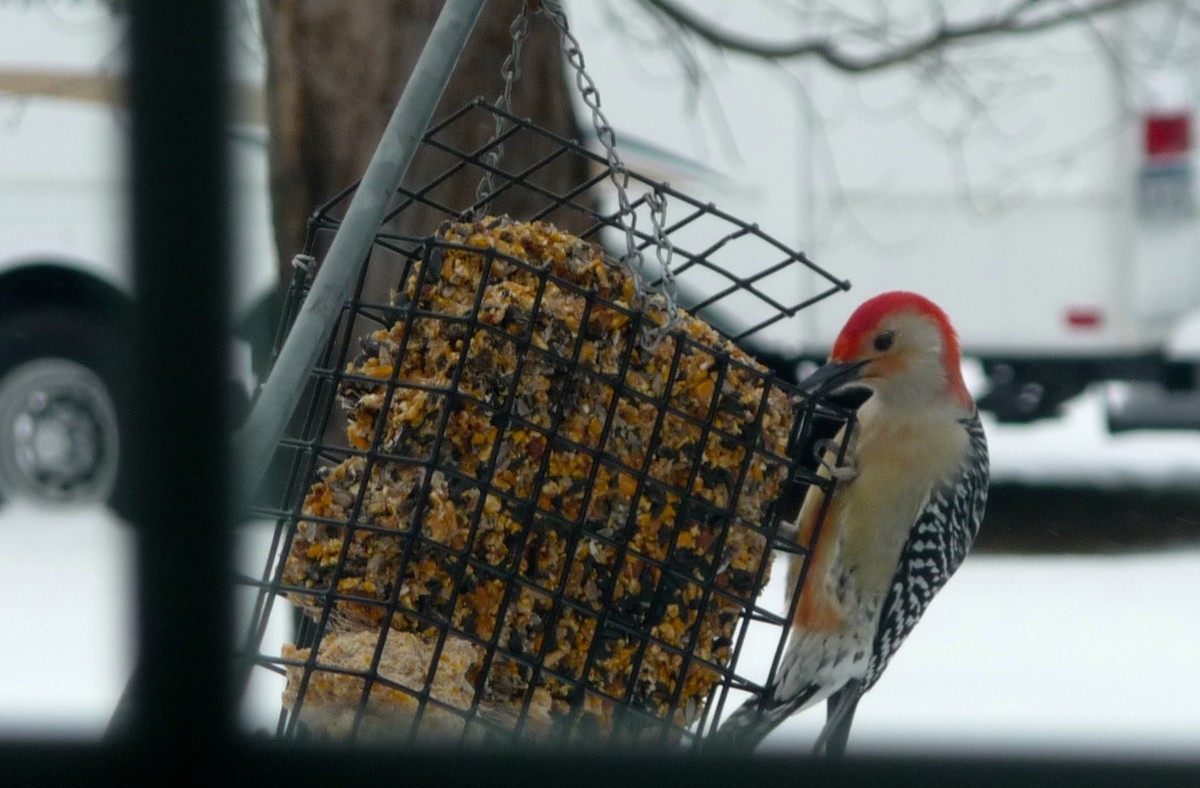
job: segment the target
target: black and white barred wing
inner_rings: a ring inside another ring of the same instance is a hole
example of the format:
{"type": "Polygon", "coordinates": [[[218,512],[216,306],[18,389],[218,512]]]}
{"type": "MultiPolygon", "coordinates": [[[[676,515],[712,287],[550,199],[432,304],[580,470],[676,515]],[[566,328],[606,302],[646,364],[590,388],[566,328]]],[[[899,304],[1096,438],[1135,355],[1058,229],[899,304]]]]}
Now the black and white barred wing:
{"type": "Polygon", "coordinates": [[[988,491],[989,465],[986,438],[977,412],[973,417],[962,422],[968,433],[968,457],[957,480],[942,489],[935,490],[920,514],[902,551],[900,563],[883,605],[864,684],[864,692],[877,681],[893,655],[918,622],[933,598],[963,562],[973,543],[983,518],[988,491]]]}

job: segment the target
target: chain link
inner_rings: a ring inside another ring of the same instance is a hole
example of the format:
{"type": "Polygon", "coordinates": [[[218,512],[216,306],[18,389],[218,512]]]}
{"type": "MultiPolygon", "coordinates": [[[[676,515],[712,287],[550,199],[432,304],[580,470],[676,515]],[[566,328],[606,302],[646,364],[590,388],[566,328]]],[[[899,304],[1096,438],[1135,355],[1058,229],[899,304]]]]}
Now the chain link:
{"type": "Polygon", "coordinates": [[[654,231],[656,256],[659,267],[660,278],[657,288],[665,300],[664,308],[667,314],[667,321],[662,327],[655,329],[656,336],[652,338],[654,344],[678,322],[680,316],[677,301],[677,286],[674,273],[671,267],[674,249],[666,230],[666,197],[657,187],[645,196],[650,209],[650,216],[654,231]]]}
{"type": "Polygon", "coordinates": [[[676,300],[676,282],[671,266],[673,247],[666,231],[666,197],[658,187],[644,197],[649,208],[658,265],[657,282],[651,285],[636,234],[637,216],[628,197],[629,173],[617,152],[615,131],[601,109],[599,93],[592,78],[587,72],[579,42],[570,31],[566,17],[558,0],[542,0],[541,5],[560,32],[562,50],[574,74],[579,94],[591,113],[593,129],[607,159],[609,177],[616,191],[618,203],[617,224],[624,232],[626,244],[625,262],[633,275],[638,299],[644,303],[653,292],[661,295],[667,319],[663,325],[647,327],[645,338],[652,349],[678,321],[679,311],[676,300]]]}
{"type": "MultiPolygon", "coordinates": [[[[521,54],[525,38],[528,34],[530,17],[537,12],[537,8],[531,9],[531,3],[522,2],[521,11],[510,25],[509,31],[513,47],[501,66],[501,74],[503,82],[502,92],[495,102],[496,107],[509,114],[513,114],[512,96],[514,87],[521,75],[521,54]]],[[[503,146],[499,141],[504,131],[505,121],[502,115],[495,113],[495,125],[491,142],[494,143],[483,157],[484,171],[476,191],[476,200],[482,212],[486,213],[486,206],[495,190],[494,171],[503,155],[503,146]]]]}

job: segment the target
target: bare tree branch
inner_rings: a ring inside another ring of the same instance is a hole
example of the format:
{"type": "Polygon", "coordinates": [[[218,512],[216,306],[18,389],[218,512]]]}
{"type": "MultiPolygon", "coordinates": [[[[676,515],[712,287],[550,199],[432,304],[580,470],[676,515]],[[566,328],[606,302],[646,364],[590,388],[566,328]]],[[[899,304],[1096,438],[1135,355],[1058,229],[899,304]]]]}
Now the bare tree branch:
{"type": "Polygon", "coordinates": [[[1150,0],[1091,0],[1087,2],[1066,3],[1061,0],[1019,0],[997,15],[965,24],[952,24],[944,20],[928,34],[918,39],[888,47],[877,53],[867,56],[851,54],[829,37],[805,38],[781,43],[755,40],[732,33],[672,0],[639,0],[673,23],[715,46],[756,57],[775,60],[815,57],[840,70],[857,73],[875,70],[913,59],[953,42],[997,34],[1009,35],[1035,32],[1146,3],[1150,0]]]}

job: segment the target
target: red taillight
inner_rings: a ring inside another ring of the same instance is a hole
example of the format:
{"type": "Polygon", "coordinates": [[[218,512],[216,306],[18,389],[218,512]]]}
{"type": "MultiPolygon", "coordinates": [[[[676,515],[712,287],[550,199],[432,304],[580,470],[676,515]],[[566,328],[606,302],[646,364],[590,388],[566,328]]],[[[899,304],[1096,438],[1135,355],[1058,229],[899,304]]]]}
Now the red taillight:
{"type": "Polygon", "coordinates": [[[1146,116],[1144,123],[1144,152],[1148,160],[1158,160],[1177,157],[1189,153],[1191,149],[1190,129],[1191,125],[1191,115],[1183,113],[1146,116]]]}
{"type": "Polygon", "coordinates": [[[1094,307],[1069,307],[1065,314],[1065,319],[1068,326],[1075,329],[1096,329],[1101,327],[1103,323],[1103,313],[1101,309],[1094,307]]]}

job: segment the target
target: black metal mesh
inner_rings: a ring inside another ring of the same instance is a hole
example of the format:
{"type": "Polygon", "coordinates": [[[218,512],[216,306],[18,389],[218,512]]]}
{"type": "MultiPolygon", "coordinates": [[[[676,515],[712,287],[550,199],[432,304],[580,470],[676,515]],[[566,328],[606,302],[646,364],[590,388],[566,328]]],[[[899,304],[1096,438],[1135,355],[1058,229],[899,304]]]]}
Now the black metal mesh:
{"type": "MultiPolygon", "coordinates": [[[[590,259],[587,246],[535,222],[548,220],[597,247],[625,248],[619,218],[600,210],[607,160],[477,100],[429,130],[421,146],[437,161],[436,174],[403,184],[310,385],[304,406],[276,455],[283,481],[262,510],[278,522],[263,574],[241,581],[258,592],[245,651],[246,667],[287,675],[288,691],[276,733],[345,739],[658,743],[686,741],[710,729],[730,690],[761,691],[762,682],[739,674],[737,664],[751,621],[780,654],[786,636],[787,604],[760,602],[774,547],[804,554],[804,546],[776,542],[776,529],[815,478],[809,444],[850,412],[804,396],[733,346],[783,329],[801,308],[845,286],[757,228],[633,173],[630,188],[665,194],[681,307],[723,329],[723,339],[692,320],[650,349],[641,330],[663,313],[657,295],[634,305],[620,263],[590,259]],[[526,213],[510,221],[487,216],[489,205],[450,205],[451,178],[480,175],[492,171],[492,211],[515,197],[526,213]],[[505,134],[469,151],[454,146],[465,128],[491,128],[498,113],[507,123],[505,134]],[[295,649],[263,645],[270,621],[295,615],[295,649]],[[585,177],[565,186],[546,169],[572,158],[585,177]],[[488,151],[502,143],[506,155],[496,166],[485,164],[488,151]],[[424,232],[406,231],[416,215],[424,232]]],[[[320,258],[352,193],[350,189],[313,214],[307,251],[320,258]]],[[[644,198],[631,193],[637,239],[653,269],[655,233],[644,198]]],[[[288,303],[294,314],[312,272],[300,270],[288,303]]]]}

